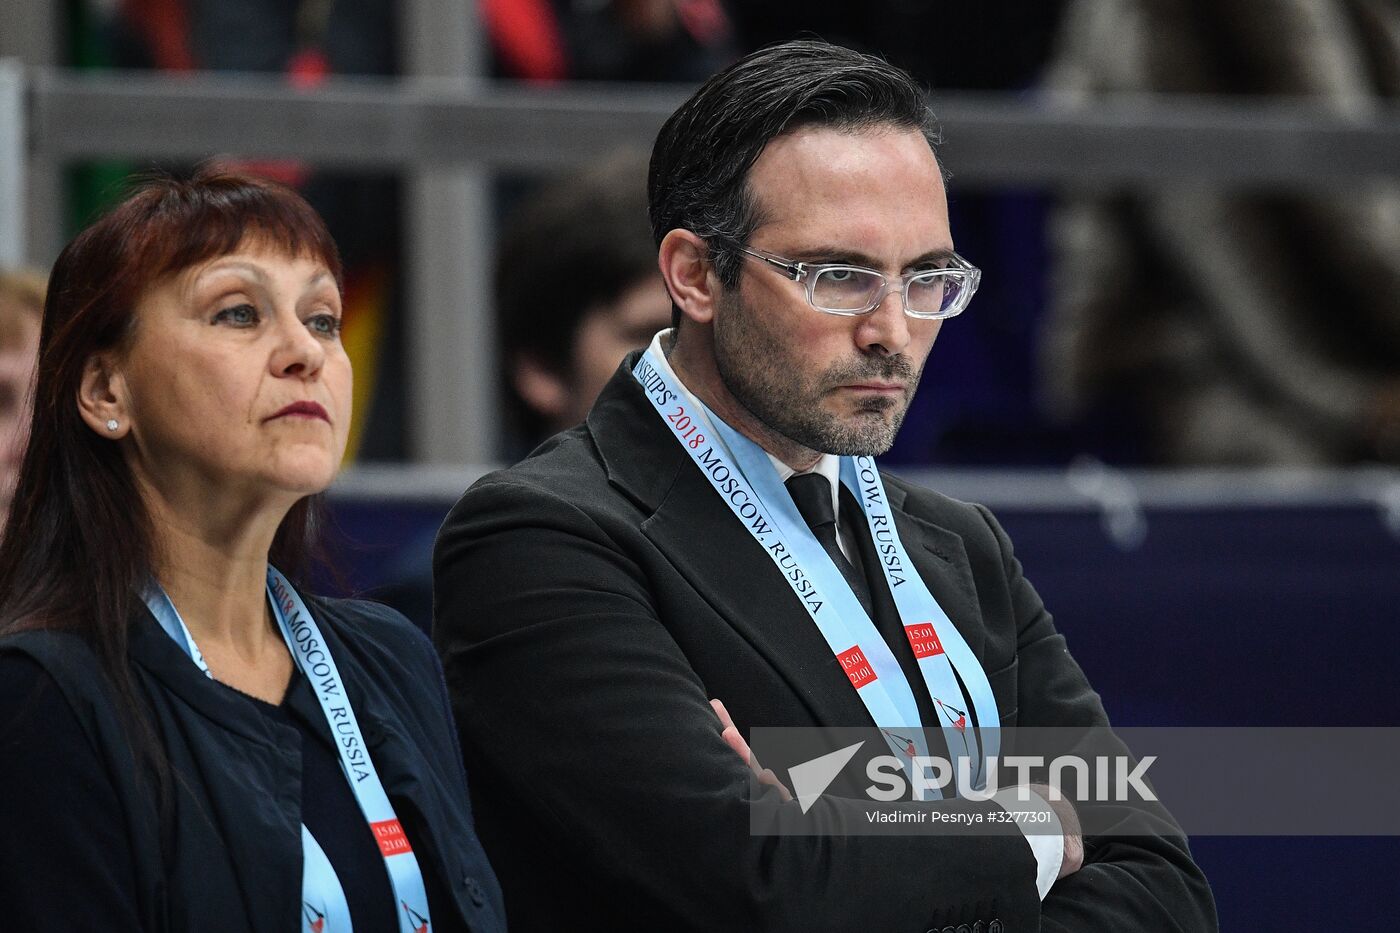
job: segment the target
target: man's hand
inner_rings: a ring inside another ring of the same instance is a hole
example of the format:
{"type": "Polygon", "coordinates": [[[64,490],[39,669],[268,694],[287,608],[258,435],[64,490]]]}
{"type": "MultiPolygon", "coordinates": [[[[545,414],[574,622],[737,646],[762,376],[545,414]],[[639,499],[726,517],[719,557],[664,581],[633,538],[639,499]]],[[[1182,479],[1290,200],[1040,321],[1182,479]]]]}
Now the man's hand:
{"type": "Polygon", "coordinates": [[[1061,879],[1079,870],[1083,866],[1084,851],[1081,826],[1072,802],[1066,799],[1052,799],[1050,786],[1041,784],[1033,784],[1029,787],[1051,807],[1061,824],[1064,843],[1064,850],[1060,869],[1056,879],[1061,879]]]}
{"type": "Polygon", "coordinates": [[[791,792],[784,786],[771,769],[762,769],[747,743],[733,722],[722,702],[717,699],[711,699],[710,704],[715,711],[723,727],[721,737],[740,757],[753,773],[761,784],[776,788],[785,802],[793,799],[791,792]]]}

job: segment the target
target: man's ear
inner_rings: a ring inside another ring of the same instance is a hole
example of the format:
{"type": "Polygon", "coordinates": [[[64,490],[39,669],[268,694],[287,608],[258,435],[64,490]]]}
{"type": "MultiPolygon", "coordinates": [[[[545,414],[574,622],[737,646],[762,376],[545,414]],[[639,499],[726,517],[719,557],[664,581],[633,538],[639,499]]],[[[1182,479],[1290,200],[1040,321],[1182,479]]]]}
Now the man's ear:
{"type": "Polygon", "coordinates": [[[720,286],[710,259],[709,247],[701,237],[689,230],[678,228],[668,232],[661,242],[658,253],[658,263],[672,301],[684,316],[697,323],[706,324],[712,322],[719,295],[720,286]]]}
{"type": "Polygon", "coordinates": [[[77,396],[77,403],[80,414],[89,427],[102,436],[115,439],[125,436],[131,428],[130,408],[124,378],[116,365],[116,358],[108,353],[95,353],[86,361],[77,396]]]}
{"type": "Polygon", "coordinates": [[[528,406],[547,421],[553,423],[562,419],[570,408],[571,394],[569,385],[554,369],[546,365],[535,354],[523,353],[517,356],[512,365],[510,377],[513,387],[528,406]]]}

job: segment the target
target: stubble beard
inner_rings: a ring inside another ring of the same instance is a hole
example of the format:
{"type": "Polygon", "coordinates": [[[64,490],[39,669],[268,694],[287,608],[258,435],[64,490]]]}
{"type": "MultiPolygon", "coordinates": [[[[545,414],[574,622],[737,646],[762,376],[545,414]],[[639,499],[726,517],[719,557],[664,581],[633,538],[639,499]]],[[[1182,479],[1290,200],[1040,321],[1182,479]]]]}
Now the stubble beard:
{"type": "Polygon", "coordinates": [[[872,356],[827,368],[809,384],[804,384],[800,359],[785,351],[780,340],[762,326],[760,312],[746,306],[738,295],[732,292],[723,296],[714,334],[716,366],[719,376],[734,399],[767,428],[809,450],[841,456],[877,456],[889,450],[904,420],[918,376],[906,355],[872,356]],[[821,404],[830,388],[874,379],[900,382],[910,387],[902,398],[884,396],[861,400],[851,416],[843,419],[824,410],[821,404]]]}

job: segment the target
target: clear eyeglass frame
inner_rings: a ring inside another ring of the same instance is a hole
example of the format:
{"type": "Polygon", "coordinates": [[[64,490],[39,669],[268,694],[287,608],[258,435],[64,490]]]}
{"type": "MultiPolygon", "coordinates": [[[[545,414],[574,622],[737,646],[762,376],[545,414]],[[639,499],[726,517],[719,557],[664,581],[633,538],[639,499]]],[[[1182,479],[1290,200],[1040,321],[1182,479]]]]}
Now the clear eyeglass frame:
{"type": "Polygon", "coordinates": [[[784,273],[787,277],[804,285],[808,302],[814,309],[823,313],[841,316],[861,316],[872,313],[883,301],[895,281],[900,285],[903,310],[910,317],[926,320],[940,320],[957,316],[964,311],[980,284],[982,271],[954,252],[948,255],[949,267],[911,272],[893,280],[877,270],[845,263],[811,263],[794,261],[762,250],[757,250],[731,241],[732,247],[749,257],[766,263],[784,273]],[[871,293],[872,297],[861,308],[833,308],[818,304],[815,293],[817,283],[824,274],[834,272],[859,273],[875,277],[880,284],[871,293]],[[956,293],[950,303],[934,312],[910,309],[909,291],[912,284],[941,277],[957,284],[956,293]]]}

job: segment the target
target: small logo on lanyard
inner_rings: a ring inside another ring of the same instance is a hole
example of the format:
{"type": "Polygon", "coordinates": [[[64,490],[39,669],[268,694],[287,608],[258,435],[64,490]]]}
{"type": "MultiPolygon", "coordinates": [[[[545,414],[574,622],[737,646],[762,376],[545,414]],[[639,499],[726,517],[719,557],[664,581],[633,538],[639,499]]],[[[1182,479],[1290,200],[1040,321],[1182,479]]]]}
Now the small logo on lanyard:
{"type": "Polygon", "coordinates": [[[309,933],[323,933],[326,919],[324,911],[318,910],[309,902],[303,900],[303,912],[306,923],[306,928],[309,933]]]}
{"type": "MultiPolygon", "coordinates": [[[[961,755],[969,759],[973,758],[972,747],[967,730],[967,717],[965,711],[944,703],[941,699],[934,697],[936,703],[942,716],[955,731],[961,740],[962,746],[961,755]]],[[[981,764],[974,760],[973,767],[977,776],[974,777],[974,786],[978,787],[982,786],[980,777],[981,771],[981,764]]],[[[950,746],[949,752],[957,756],[957,751],[950,746]]]]}
{"type": "Polygon", "coordinates": [[[428,933],[429,929],[429,919],[414,911],[406,902],[401,901],[401,904],[415,933],[428,933]]]}
{"type": "Polygon", "coordinates": [[[902,746],[902,750],[910,759],[917,757],[917,749],[912,739],[907,737],[901,736],[886,729],[881,729],[882,733],[896,744],[902,746]]]}
{"type": "Polygon", "coordinates": [[[864,655],[858,644],[836,655],[838,660],[853,686],[858,689],[878,679],[876,674],[864,655]]]}
{"type": "Polygon", "coordinates": [[[941,712],[951,726],[959,732],[963,732],[966,727],[966,712],[944,703],[942,700],[935,697],[935,700],[940,708],[941,712]],[[955,721],[953,717],[955,713],[957,717],[955,721]]]}

